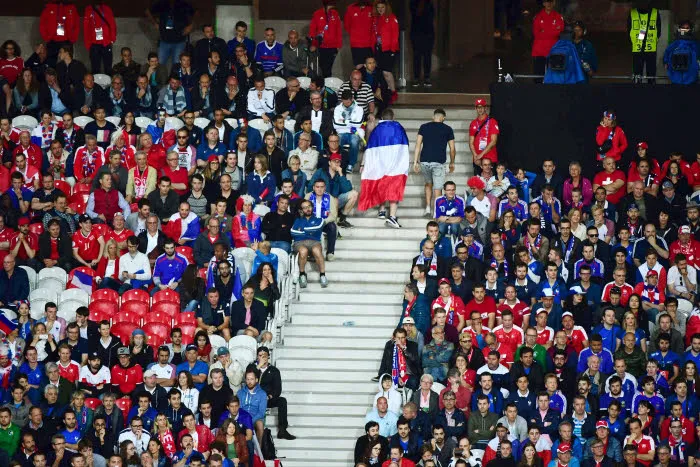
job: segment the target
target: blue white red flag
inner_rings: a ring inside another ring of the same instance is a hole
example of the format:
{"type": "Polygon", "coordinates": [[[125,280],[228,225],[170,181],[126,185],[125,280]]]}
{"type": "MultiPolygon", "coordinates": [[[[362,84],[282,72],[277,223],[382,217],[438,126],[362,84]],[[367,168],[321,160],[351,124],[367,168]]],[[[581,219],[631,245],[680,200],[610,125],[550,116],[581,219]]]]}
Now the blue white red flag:
{"type": "Polygon", "coordinates": [[[78,270],[73,271],[73,276],[71,282],[72,287],[81,289],[82,290],[89,294],[91,294],[93,290],[93,277],[78,269],[78,270]]]}

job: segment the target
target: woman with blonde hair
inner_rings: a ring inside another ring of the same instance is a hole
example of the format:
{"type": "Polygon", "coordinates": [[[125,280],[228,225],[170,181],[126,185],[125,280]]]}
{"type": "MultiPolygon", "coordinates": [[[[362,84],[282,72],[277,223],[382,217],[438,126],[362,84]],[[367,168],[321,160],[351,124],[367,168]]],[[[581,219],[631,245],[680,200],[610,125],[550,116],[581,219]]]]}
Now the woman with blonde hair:
{"type": "Polygon", "coordinates": [[[121,283],[118,278],[120,256],[116,240],[112,238],[108,240],[105,246],[103,257],[99,260],[95,278],[95,281],[98,285],[98,289],[108,288],[117,291],[119,290],[121,283]]]}
{"type": "Polygon", "coordinates": [[[585,225],[581,221],[582,217],[582,213],[580,209],[576,208],[571,208],[567,214],[567,216],[571,224],[571,234],[575,237],[582,241],[586,241],[586,234],[587,230],[585,225]]]}
{"type": "Polygon", "coordinates": [[[158,439],[166,455],[171,459],[177,451],[177,441],[172,431],[172,425],[165,414],[161,413],[156,416],[152,431],[153,437],[158,439]]]}

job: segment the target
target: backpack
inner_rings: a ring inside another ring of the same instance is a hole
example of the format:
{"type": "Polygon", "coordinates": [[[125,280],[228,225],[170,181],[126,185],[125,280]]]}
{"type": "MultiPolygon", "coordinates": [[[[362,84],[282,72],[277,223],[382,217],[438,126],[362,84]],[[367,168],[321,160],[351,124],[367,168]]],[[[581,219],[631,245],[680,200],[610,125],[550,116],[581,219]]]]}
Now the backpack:
{"type": "Polygon", "coordinates": [[[687,40],[677,40],[669,46],[670,53],[665,53],[665,61],[668,67],[667,72],[672,83],[677,84],[693,84],[697,81],[698,77],[697,51],[692,42],[687,40]]]}
{"type": "Polygon", "coordinates": [[[267,460],[272,460],[276,459],[276,449],[270,429],[266,428],[264,431],[260,448],[264,459],[267,460]]]}

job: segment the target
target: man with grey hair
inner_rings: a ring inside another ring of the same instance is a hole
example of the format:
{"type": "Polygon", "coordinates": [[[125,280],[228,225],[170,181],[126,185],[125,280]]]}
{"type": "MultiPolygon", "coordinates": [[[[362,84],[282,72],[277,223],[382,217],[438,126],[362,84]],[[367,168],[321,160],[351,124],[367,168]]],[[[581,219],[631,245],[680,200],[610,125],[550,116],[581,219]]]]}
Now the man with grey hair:
{"type": "Polygon", "coordinates": [[[43,391],[45,391],[47,386],[54,386],[58,392],[58,402],[62,405],[68,405],[71,399],[71,395],[74,389],[74,384],[65,378],[60,376],[58,365],[52,361],[46,364],[44,369],[47,376],[47,381],[43,391]]]}
{"type": "Polygon", "coordinates": [[[44,416],[44,420],[48,419],[55,425],[59,425],[62,421],[64,411],[67,407],[67,404],[61,404],[58,400],[58,389],[52,385],[47,385],[44,389],[43,393],[44,397],[44,401],[42,402],[40,407],[44,416]]]}
{"type": "Polygon", "coordinates": [[[311,119],[311,129],[320,134],[326,141],[333,131],[333,110],[324,109],[322,94],[318,91],[310,91],[310,105],[303,107],[295,116],[296,121],[300,124],[306,119],[311,119]]]}

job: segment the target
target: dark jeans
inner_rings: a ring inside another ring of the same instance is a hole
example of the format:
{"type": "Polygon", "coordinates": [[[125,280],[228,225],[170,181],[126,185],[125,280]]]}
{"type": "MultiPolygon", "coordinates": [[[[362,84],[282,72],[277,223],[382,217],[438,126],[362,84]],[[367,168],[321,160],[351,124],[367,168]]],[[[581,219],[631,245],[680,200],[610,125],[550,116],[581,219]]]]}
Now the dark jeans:
{"type": "Polygon", "coordinates": [[[432,65],[431,61],[434,41],[434,36],[427,35],[416,34],[412,36],[413,60],[413,70],[414,80],[420,80],[421,64],[422,62],[423,74],[423,79],[430,79],[432,65]]]}
{"type": "Polygon", "coordinates": [[[335,245],[337,238],[337,226],[335,222],[326,223],[323,228],[323,232],[327,234],[327,254],[332,254],[335,250],[335,245]]]}
{"type": "Polygon", "coordinates": [[[42,269],[43,263],[38,260],[39,259],[34,258],[30,258],[24,259],[16,258],[16,265],[19,266],[27,266],[33,269],[38,272],[38,271],[42,269]]]}
{"type": "Polygon", "coordinates": [[[287,407],[287,401],[285,397],[281,397],[274,398],[268,399],[267,404],[267,408],[271,408],[278,407],[278,430],[286,430],[288,426],[287,407]]]}
{"type": "MultiPolygon", "coordinates": [[[[656,76],[656,62],[657,56],[656,52],[639,52],[632,54],[633,62],[633,74],[640,76],[644,74],[644,67],[646,64],[646,75],[652,77],[656,76]]],[[[647,80],[649,84],[655,84],[655,79],[651,78],[647,80]]]]}
{"type": "Polygon", "coordinates": [[[105,289],[107,288],[119,292],[120,288],[123,284],[121,282],[115,279],[110,277],[106,277],[101,281],[97,288],[98,289],[105,289]]]}
{"type": "Polygon", "coordinates": [[[500,30],[503,27],[502,20],[504,13],[506,17],[506,30],[513,30],[516,26],[518,18],[520,14],[520,0],[495,0],[495,26],[496,30],[500,30]]]}
{"type": "MultiPolygon", "coordinates": [[[[546,70],[547,57],[533,57],[533,75],[544,75],[546,70]]],[[[535,83],[543,83],[543,78],[535,78],[535,83]]]]}
{"type": "Polygon", "coordinates": [[[334,48],[318,48],[319,56],[319,66],[323,77],[331,77],[333,65],[338,53],[338,50],[334,48]]]}
{"type": "Polygon", "coordinates": [[[101,65],[104,69],[103,73],[111,75],[113,55],[112,46],[106,46],[94,44],[90,48],[89,53],[92,72],[94,74],[100,73],[101,65]]]}

